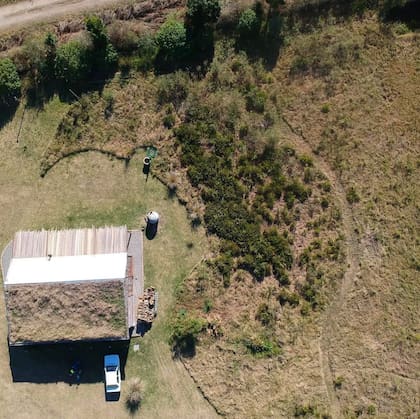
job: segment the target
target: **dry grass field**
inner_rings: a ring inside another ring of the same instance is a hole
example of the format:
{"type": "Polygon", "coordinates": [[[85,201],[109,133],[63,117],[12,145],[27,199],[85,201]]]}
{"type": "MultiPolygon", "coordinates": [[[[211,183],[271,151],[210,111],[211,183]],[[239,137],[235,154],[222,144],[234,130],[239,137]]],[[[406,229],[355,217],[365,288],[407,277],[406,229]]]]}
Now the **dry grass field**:
{"type": "MultiPolygon", "coordinates": [[[[58,123],[69,107],[55,98],[41,110],[26,110],[18,144],[16,139],[24,109],[18,108],[14,118],[0,130],[1,163],[0,168],[0,205],[1,221],[0,243],[2,248],[12,237],[15,231],[22,229],[77,227],[109,224],[126,224],[131,228],[143,226],[145,213],[152,208],[161,212],[162,220],[157,237],[152,241],[145,241],[145,268],[146,286],[156,286],[160,292],[158,320],[145,339],[131,341],[140,344],[141,352],[134,352],[130,347],[125,372],[127,380],[139,375],[145,385],[144,405],[141,409],[142,417],[159,417],[207,418],[213,416],[213,411],[205,401],[180,363],[173,361],[167,343],[167,331],[165,326],[174,298],[176,286],[200,259],[207,244],[202,230],[191,230],[183,207],[175,200],[168,197],[166,189],[151,177],[146,183],[140,170],[142,156],[135,156],[129,166],[96,153],[89,153],[67,159],[58,165],[42,180],[39,175],[41,157],[55,133],[58,123]]],[[[121,400],[115,403],[105,402],[103,382],[94,382],[71,387],[63,382],[38,383],[34,382],[13,383],[10,368],[3,292],[0,301],[0,368],[2,375],[0,386],[0,418],[64,418],[75,417],[92,418],[100,416],[106,418],[130,417],[124,403],[126,387],[123,381],[121,400]]],[[[57,376],[65,375],[66,371],[56,371],[57,376]]],[[[85,366],[87,376],[89,366],[85,366]]]]}
{"type": "MultiPolygon", "coordinates": [[[[270,90],[280,105],[280,114],[284,124],[278,134],[280,141],[285,141],[310,156],[331,182],[336,202],[341,211],[345,236],[346,270],[344,277],[333,287],[329,305],[316,319],[299,320],[285,308],[279,314],[285,320],[283,355],[276,359],[260,360],[245,357],[227,338],[207,339],[198,347],[196,357],[186,362],[201,387],[219,410],[231,417],[289,417],[296,416],[346,418],[375,416],[383,418],[414,418],[419,416],[419,340],[418,225],[419,179],[420,44],[417,34],[398,35],[396,26],[382,26],[373,17],[330,26],[326,24],[312,33],[293,36],[282,52],[273,73],[274,81],[270,90]]],[[[236,282],[223,301],[225,308],[242,307],[246,314],[258,294],[267,296],[269,283],[257,288],[251,281],[236,282]]],[[[235,319],[239,332],[249,324],[249,315],[238,319],[231,313],[229,320],[235,319]]]]}

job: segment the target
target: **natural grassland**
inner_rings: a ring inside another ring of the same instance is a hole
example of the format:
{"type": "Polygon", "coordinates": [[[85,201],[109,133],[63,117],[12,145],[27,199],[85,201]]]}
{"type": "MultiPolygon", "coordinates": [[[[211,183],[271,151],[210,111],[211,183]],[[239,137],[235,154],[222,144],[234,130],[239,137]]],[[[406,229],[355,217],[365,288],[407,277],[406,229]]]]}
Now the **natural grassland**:
{"type": "MultiPolygon", "coordinates": [[[[156,323],[145,339],[136,339],[131,342],[140,344],[140,352],[134,352],[130,349],[125,371],[127,379],[139,376],[145,385],[144,402],[141,412],[143,417],[166,417],[205,418],[213,416],[213,411],[204,400],[181,364],[172,359],[167,342],[166,324],[174,301],[176,286],[200,259],[207,246],[202,229],[192,230],[187,220],[185,210],[176,200],[168,197],[166,189],[152,177],[146,182],[141,172],[141,155],[135,156],[128,167],[121,162],[96,153],[89,153],[67,159],[59,164],[42,179],[39,175],[40,160],[49,142],[53,139],[59,122],[69,106],[54,98],[41,110],[26,110],[18,144],[16,140],[23,112],[22,107],[17,110],[14,118],[0,130],[0,209],[2,224],[0,242],[2,249],[18,229],[124,224],[136,229],[143,225],[144,214],[152,208],[161,212],[162,220],[157,237],[152,241],[145,240],[145,267],[146,285],[156,286],[159,291],[159,313],[156,323]]],[[[13,383],[10,370],[4,302],[3,295],[0,300],[0,367],[2,374],[0,393],[0,418],[45,418],[92,417],[117,418],[130,416],[124,405],[126,387],[123,381],[121,398],[118,403],[105,403],[103,383],[87,384],[70,387],[63,382],[45,384],[27,383],[13,383]]]]}
{"type": "MultiPolygon", "coordinates": [[[[349,418],[376,415],[383,418],[416,417],[419,413],[418,336],[419,289],[418,218],[419,184],[419,85],[420,48],[418,34],[399,35],[398,25],[381,25],[374,16],[333,25],[322,24],[310,33],[293,35],[287,42],[272,73],[273,80],[267,90],[279,105],[279,115],[284,124],[278,128],[278,138],[313,158],[314,164],[327,176],[334,194],[334,201],[341,211],[345,238],[346,270],[344,277],[335,283],[327,306],[319,317],[298,319],[287,305],[277,311],[283,332],[283,354],[267,359],[257,359],[244,356],[237,344],[224,334],[206,339],[197,349],[196,357],[185,361],[201,387],[219,409],[232,417],[342,417],[349,418]],[[210,365],[219,365],[215,371],[210,365]]],[[[258,313],[252,314],[259,296],[265,297],[269,309],[273,308],[271,283],[257,284],[241,276],[232,278],[231,288],[224,294],[220,308],[214,301],[209,314],[226,327],[228,317],[240,333],[255,333],[258,313]]],[[[202,273],[198,272],[192,279],[192,289],[196,288],[202,273]]],[[[218,76],[223,79],[227,71],[218,76]]]]}
{"type": "MultiPolygon", "coordinates": [[[[6,217],[3,242],[20,226],[88,225],[92,223],[138,223],[147,208],[163,208],[162,234],[146,245],[146,280],[160,289],[160,316],[149,334],[141,340],[140,351],[129,353],[127,372],[146,381],[144,415],[159,417],[207,417],[214,414],[195,391],[181,363],[173,361],[167,343],[173,325],[181,319],[191,319],[204,331],[181,362],[219,413],[235,418],[294,417],[353,418],[357,417],[414,418],[419,415],[418,335],[419,287],[418,227],[420,54],[419,37],[401,24],[382,24],[374,14],[363,17],[312,16],[286,36],[273,69],[234,52],[233,41],[218,40],[215,57],[206,74],[190,75],[184,72],[162,76],[130,74],[130,78],[115,77],[100,95],[93,92],[69,107],[54,99],[43,111],[27,113],[19,145],[14,143],[22,108],[3,130],[4,186],[0,201],[6,217]],[[140,150],[152,143],[160,148],[154,170],[169,187],[168,193],[159,183],[142,180],[140,150]],[[201,230],[193,234],[183,212],[172,197],[176,196],[186,204],[190,220],[197,225],[204,220],[221,238],[208,243],[201,230]],[[96,150],[129,161],[129,165],[92,152],[78,155],[77,151],[96,150]],[[279,264],[275,253],[285,251],[279,264]]],[[[62,387],[60,397],[71,402],[72,393],[62,387]]],[[[123,414],[120,404],[109,415],[123,414]]],[[[233,2],[227,2],[222,18],[228,20],[226,11],[233,2]]],[[[93,385],[85,403],[98,388],[93,385]]]]}

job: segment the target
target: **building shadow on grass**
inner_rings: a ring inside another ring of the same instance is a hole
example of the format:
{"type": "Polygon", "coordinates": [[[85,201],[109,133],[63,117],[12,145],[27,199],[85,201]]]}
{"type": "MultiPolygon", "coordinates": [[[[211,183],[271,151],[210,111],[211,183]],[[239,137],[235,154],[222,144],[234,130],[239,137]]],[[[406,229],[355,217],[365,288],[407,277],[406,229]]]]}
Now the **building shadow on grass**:
{"type": "Polygon", "coordinates": [[[85,342],[50,344],[34,345],[14,347],[9,347],[10,364],[13,380],[15,382],[47,383],[62,382],[70,384],[96,383],[104,380],[103,366],[104,360],[104,356],[108,354],[117,354],[120,356],[121,372],[121,379],[125,378],[125,368],[129,347],[129,341],[105,341],[101,342],[85,342]],[[78,381],[70,376],[70,370],[75,362],[79,362],[81,371],[80,378],[78,381]]]}

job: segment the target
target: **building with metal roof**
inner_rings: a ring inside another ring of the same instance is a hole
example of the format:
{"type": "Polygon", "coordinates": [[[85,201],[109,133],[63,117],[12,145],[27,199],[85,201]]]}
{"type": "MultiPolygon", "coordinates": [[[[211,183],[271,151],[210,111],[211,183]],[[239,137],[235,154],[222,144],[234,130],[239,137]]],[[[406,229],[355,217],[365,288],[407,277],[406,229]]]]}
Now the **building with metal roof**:
{"type": "Polygon", "coordinates": [[[9,345],[91,340],[117,340],[128,339],[132,328],[136,328],[138,299],[143,291],[143,237],[141,231],[130,231],[125,227],[104,227],[66,230],[19,231],[3,251],[1,259],[8,325],[9,345]]]}

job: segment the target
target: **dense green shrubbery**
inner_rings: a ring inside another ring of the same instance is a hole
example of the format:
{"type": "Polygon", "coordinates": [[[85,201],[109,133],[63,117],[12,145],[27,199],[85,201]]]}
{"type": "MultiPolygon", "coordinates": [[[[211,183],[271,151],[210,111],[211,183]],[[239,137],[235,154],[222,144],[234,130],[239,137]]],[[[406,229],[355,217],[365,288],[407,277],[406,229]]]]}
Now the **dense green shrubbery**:
{"type": "Polygon", "coordinates": [[[155,38],[152,34],[146,33],[139,37],[137,48],[137,54],[134,59],[134,64],[135,68],[141,71],[148,71],[153,69],[154,63],[158,53],[159,49],[158,45],[155,38]]]}
{"type": "Polygon", "coordinates": [[[219,0],[187,0],[187,10],[186,15],[188,20],[190,24],[198,28],[202,27],[206,25],[215,23],[218,19],[220,15],[221,10],[221,6],[219,0]]]}
{"type": "Polygon", "coordinates": [[[163,61],[163,64],[170,65],[174,65],[177,63],[182,62],[186,54],[187,38],[186,29],[183,23],[171,17],[162,25],[156,35],[156,41],[159,47],[159,59],[163,61]]]}
{"type": "Polygon", "coordinates": [[[262,325],[267,326],[271,326],[274,322],[275,320],[275,316],[273,310],[269,307],[267,303],[263,303],[261,304],[260,304],[257,310],[255,317],[258,321],[260,321],[262,325]]]}
{"type": "Polygon", "coordinates": [[[9,58],[0,59],[0,106],[3,105],[8,106],[15,102],[17,97],[21,96],[20,95],[21,82],[15,65],[9,58]]]}
{"type": "Polygon", "coordinates": [[[73,40],[59,46],[57,49],[55,64],[55,74],[57,78],[63,80],[68,83],[77,83],[86,78],[89,70],[88,55],[87,46],[76,40],[73,40]]]}
{"type": "Polygon", "coordinates": [[[202,319],[193,317],[184,311],[181,311],[172,322],[171,327],[171,332],[169,342],[174,352],[178,354],[190,354],[194,353],[198,336],[206,326],[206,322],[202,319]]]}
{"type": "Polygon", "coordinates": [[[252,87],[246,95],[246,107],[248,111],[254,111],[259,113],[263,113],[265,109],[266,96],[265,92],[260,89],[256,87],[252,87]]]}
{"type": "Polygon", "coordinates": [[[240,16],[237,28],[239,34],[241,38],[247,39],[254,36],[259,31],[261,23],[258,18],[256,12],[252,9],[247,9],[242,12],[241,16],[240,16]]]}
{"type": "Polygon", "coordinates": [[[265,336],[259,336],[255,337],[245,338],[242,341],[245,347],[249,353],[257,357],[261,358],[272,357],[281,354],[281,348],[274,342],[265,336]]]}
{"type": "MultiPolygon", "coordinates": [[[[182,124],[176,131],[177,139],[182,149],[181,163],[188,168],[188,175],[192,184],[201,188],[202,197],[206,204],[205,214],[204,218],[209,232],[216,235],[223,240],[222,247],[224,254],[239,258],[238,263],[240,267],[248,271],[258,280],[273,273],[282,285],[289,284],[287,273],[291,266],[293,258],[288,240],[279,234],[276,229],[269,229],[262,234],[257,220],[252,210],[248,208],[246,197],[249,191],[241,181],[241,175],[254,175],[261,181],[270,175],[274,179],[261,189],[260,194],[267,200],[267,196],[273,194],[274,199],[280,199],[285,181],[281,175],[280,164],[284,156],[269,142],[260,155],[242,155],[239,162],[238,171],[232,169],[233,152],[234,152],[233,140],[218,134],[213,125],[200,122],[182,124]],[[214,147],[213,153],[208,153],[203,146],[203,142],[214,147]]],[[[218,268],[225,276],[230,270],[225,263],[218,268]]]]}

